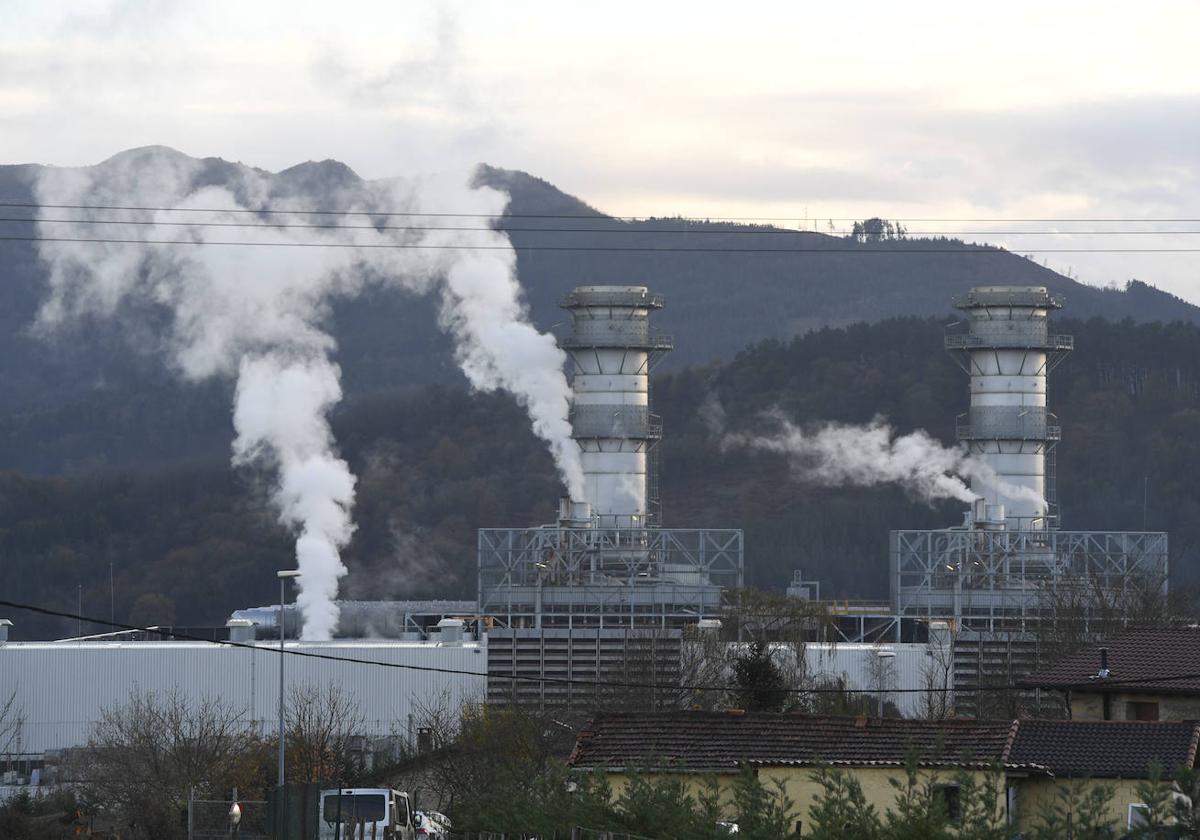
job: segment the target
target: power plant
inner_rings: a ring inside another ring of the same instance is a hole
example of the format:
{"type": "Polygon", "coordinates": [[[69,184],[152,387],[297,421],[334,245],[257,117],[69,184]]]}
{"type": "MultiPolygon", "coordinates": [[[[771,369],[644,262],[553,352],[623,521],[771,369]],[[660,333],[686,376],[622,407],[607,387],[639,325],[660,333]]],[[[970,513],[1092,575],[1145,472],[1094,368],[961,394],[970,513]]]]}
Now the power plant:
{"type": "Polygon", "coordinates": [[[946,620],[954,630],[956,681],[962,687],[981,684],[989,664],[1003,658],[1005,669],[1019,668],[1036,658],[1036,631],[1063,616],[1087,623],[1104,610],[1120,613],[1127,605],[1148,595],[1166,598],[1168,577],[1168,540],[1165,532],[1059,531],[1054,449],[1063,434],[1048,406],[1048,374],[1073,346],[1073,337],[1051,333],[1048,315],[1062,305],[1043,287],[988,286],[973,289],[956,304],[967,320],[967,330],[948,333],[944,344],[969,377],[969,412],[958,419],[957,437],[986,469],[972,477],[971,490],[978,496],[961,525],[940,530],[895,530],[890,536],[891,621],[874,620],[876,631],[889,624],[898,639],[910,635],[933,620],[946,620]]]}
{"type": "MultiPolygon", "coordinates": [[[[562,498],[555,522],[478,530],[476,600],[341,602],[340,641],[294,645],[397,665],[386,694],[371,700],[373,736],[413,741],[416,711],[435,693],[460,700],[586,710],[627,702],[639,709],[678,702],[687,633],[718,629],[729,591],[744,583],[744,538],[741,529],[664,528],[657,455],[664,428],[654,412],[650,373],[673,341],[651,328],[664,299],[642,286],[581,286],[560,301],[572,318],[572,332],[559,343],[567,352],[573,397],[569,418],[583,468],[583,498],[562,498]],[[650,688],[640,694],[602,686],[613,682],[650,688]]],[[[883,696],[894,690],[898,709],[913,713],[931,652],[947,651],[948,674],[940,690],[955,692],[958,713],[979,712],[963,689],[984,684],[997,663],[1011,675],[1037,662],[1039,633],[1063,615],[1087,624],[1100,610],[1117,611],[1136,598],[1166,596],[1168,536],[1162,532],[1060,531],[1054,453],[1063,433],[1049,408],[1048,375],[1073,347],[1072,337],[1052,333],[1049,315],[1062,304],[1043,287],[988,286],[972,289],[957,304],[967,325],[946,334],[945,345],[968,376],[967,412],[957,419],[957,437],[969,454],[972,501],[961,523],[931,530],[895,530],[890,533],[889,603],[824,602],[842,639],[813,638],[808,674],[883,696]],[[893,660],[908,670],[890,674],[882,667],[893,660]]],[[[62,700],[61,673],[129,673],[126,683],[202,694],[223,670],[239,679],[239,695],[251,720],[263,720],[279,701],[265,648],[299,627],[298,611],[293,606],[240,609],[230,617],[228,636],[246,647],[142,639],[123,633],[45,643],[7,642],[7,622],[0,620],[0,697],[19,683],[29,709],[25,764],[40,767],[46,752],[72,746],[118,690],[73,696],[69,709],[62,700]],[[155,679],[136,677],[145,667],[155,679]]],[[[310,660],[296,675],[313,686],[335,678],[354,695],[377,684],[347,664],[310,660]]],[[[797,574],[787,595],[804,600],[820,598],[820,584],[797,574]]]]}
{"type": "Polygon", "coordinates": [[[573,332],[560,343],[568,351],[574,401],[571,411],[572,434],[581,449],[585,479],[585,499],[561,499],[558,521],[534,527],[481,529],[478,535],[478,611],[494,624],[488,632],[489,698],[496,702],[519,701],[550,705],[593,701],[589,687],[560,682],[565,679],[595,680],[637,657],[652,681],[678,682],[679,645],[684,627],[721,614],[723,589],[742,586],[744,574],[743,532],[736,529],[669,529],[661,527],[656,450],[663,428],[653,412],[649,376],[657,360],[673,346],[670,338],[651,330],[651,315],[665,304],[644,286],[583,286],[564,297],[560,304],[572,314],[573,332]]]}

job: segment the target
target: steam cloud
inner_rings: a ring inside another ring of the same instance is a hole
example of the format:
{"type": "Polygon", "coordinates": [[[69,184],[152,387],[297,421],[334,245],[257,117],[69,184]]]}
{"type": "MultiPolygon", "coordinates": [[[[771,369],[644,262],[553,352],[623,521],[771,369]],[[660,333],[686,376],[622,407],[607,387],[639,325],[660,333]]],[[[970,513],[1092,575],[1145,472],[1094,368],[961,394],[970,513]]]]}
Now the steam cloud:
{"type": "Polygon", "coordinates": [[[785,455],[795,475],[802,480],[826,486],[873,486],[895,484],[923,500],[953,499],[969,503],[978,498],[963,479],[978,479],[996,488],[1006,497],[1041,502],[1041,497],[1029,489],[1002,481],[988,463],[969,454],[964,446],[946,447],[922,429],[900,436],[881,416],[864,425],[826,423],[807,431],[798,426],[776,408],[763,414],[768,429],[761,433],[725,431],[724,410],[713,400],[706,414],[723,447],[743,447],[785,455]]]}
{"type": "Polygon", "coordinates": [[[527,410],[535,432],[547,442],[571,497],[582,498],[583,472],[567,419],[570,393],[563,371],[565,357],[551,335],[540,333],[529,323],[507,237],[497,231],[380,231],[388,213],[446,210],[497,218],[508,201],[503,192],[470,188],[467,177],[364,183],[315,196],[285,196],[289,208],[311,211],[332,203],[348,212],[380,215],[316,216],[321,224],[357,225],[354,229],[293,231],[281,225],[314,223],[313,216],[236,212],[281,202],[267,174],[231,166],[216,187],[208,164],[162,148],[149,148],[120,155],[91,170],[45,169],[35,185],[39,204],[157,208],[129,211],[43,209],[38,249],[49,270],[49,293],[35,327],[47,334],[76,319],[125,316],[129,310],[164,316],[169,326],[158,350],[189,381],[224,375],[236,378],[234,463],[264,465],[276,478],[273,498],[283,522],[295,529],[305,639],[328,639],[337,626],[337,582],[346,571],[339,554],[352,537],[355,477],[337,453],[327,415],[341,398],[340,369],[332,360],[336,342],[324,328],[332,299],[356,296],[371,284],[439,295],[439,324],[454,337],[457,361],[476,390],[509,390],[527,410]],[[239,247],[228,244],[266,241],[292,244],[278,247],[239,247]],[[198,245],[145,245],[146,240],[188,241],[198,245]],[[63,241],[72,238],[133,240],[128,243],[63,241]],[[465,245],[498,247],[487,251],[459,250],[465,245]],[[217,208],[216,213],[187,213],[180,210],[217,208]],[[380,248],[397,244],[427,246],[413,249],[380,248]],[[127,224],[86,224],[116,218],[127,224]],[[363,247],[303,247],[301,243],[363,247]],[[249,221],[269,227],[237,227],[249,221]]]}

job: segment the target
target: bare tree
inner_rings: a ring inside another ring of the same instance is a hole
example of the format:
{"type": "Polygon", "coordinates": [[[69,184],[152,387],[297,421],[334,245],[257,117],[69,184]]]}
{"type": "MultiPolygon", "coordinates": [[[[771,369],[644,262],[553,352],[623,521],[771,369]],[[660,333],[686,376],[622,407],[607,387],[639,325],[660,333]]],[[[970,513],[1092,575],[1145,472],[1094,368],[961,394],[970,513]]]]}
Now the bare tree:
{"type": "Polygon", "coordinates": [[[927,653],[928,657],[922,668],[921,677],[923,692],[919,698],[919,713],[921,717],[931,720],[942,720],[953,716],[955,711],[953,684],[954,656],[953,644],[935,644],[931,638],[927,653]]]}
{"type": "Polygon", "coordinates": [[[289,766],[289,778],[296,781],[341,783],[354,777],[364,769],[362,757],[367,747],[364,737],[365,722],[359,705],[354,698],[333,682],[324,686],[304,685],[293,687],[288,696],[286,718],[286,753],[289,766]]]}
{"type": "Polygon", "coordinates": [[[448,697],[434,698],[418,712],[415,722],[419,728],[434,730],[430,736],[431,752],[417,756],[403,774],[404,783],[420,791],[421,805],[456,811],[456,821],[471,824],[476,814],[538,799],[532,787],[548,778],[559,778],[565,787],[565,761],[575,743],[577,734],[586,717],[560,712],[537,711],[521,704],[500,708],[481,705],[451,706],[448,697]]]}
{"type": "Polygon", "coordinates": [[[734,643],[724,638],[719,629],[691,627],[684,631],[681,643],[680,682],[682,686],[695,687],[684,689],[680,702],[683,707],[709,711],[721,709],[730,705],[729,692],[704,690],[704,686],[730,686],[732,674],[731,647],[734,643]]]}
{"type": "Polygon", "coordinates": [[[223,796],[235,785],[246,791],[258,779],[261,763],[253,759],[264,754],[263,745],[245,724],[242,713],[216,697],[192,702],[178,690],[163,693],[135,692],[125,705],[104,710],[95,726],[87,747],[79,752],[80,792],[93,811],[122,826],[121,837],[169,840],[182,836],[189,789],[195,787],[201,795],[223,796]]]}
{"type": "MultiPolygon", "coordinates": [[[[819,604],[774,593],[750,589],[741,589],[728,593],[720,628],[694,628],[684,635],[682,655],[682,681],[685,686],[733,686],[737,663],[746,657],[753,645],[759,644],[768,655],[772,667],[781,676],[789,707],[802,707],[812,704],[814,698],[803,693],[806,689],[818,687],[819,678],[809,672],[806,651],[808,642],[832,637],[833,625],[827,610],[819,604]]],[[[684,691],[682,704],[693,708],[719,709],[739,702],[735,691],[684,691]]]]}
{"type": "Polygon", "coordinates": [[[0,703],[0,758],[20,752],[24,725],[24,714],[23,709],[17,702],[15,687],[7,699],[0,703]]]}

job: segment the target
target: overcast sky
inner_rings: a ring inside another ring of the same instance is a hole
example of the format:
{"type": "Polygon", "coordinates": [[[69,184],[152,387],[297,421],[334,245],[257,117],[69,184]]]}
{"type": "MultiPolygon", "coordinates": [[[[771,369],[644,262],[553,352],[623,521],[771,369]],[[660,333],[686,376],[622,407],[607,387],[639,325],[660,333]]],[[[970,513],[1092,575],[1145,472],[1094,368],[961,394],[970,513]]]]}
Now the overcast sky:
{"type": "MultiPolygon", "coordinates": [[[[909,222],[910,230],[1200,230],[1200,2],[778,3],[561,2],[421,3],[108,0],[61,2],[0,0],[0,163],[90,164],[128,147],[159,143],[199,156],[214,155],[276,170],[307,159],[337,158],[368,178],[444,169],[482,161],[531,172],[613,214],[787,217],[795,227],[806,220],[853,217],[1195,219],[1191,224],[1049,224],[909,222]]],[[[1200,304],[1200,254],[1045,254],[1051,266],[1100,285],[1138,277],[1200,304]]],[[[1039,247],[1200,248],[1200,235],[1072,237],[977,235],[1024,253],[1039,247]]]]}

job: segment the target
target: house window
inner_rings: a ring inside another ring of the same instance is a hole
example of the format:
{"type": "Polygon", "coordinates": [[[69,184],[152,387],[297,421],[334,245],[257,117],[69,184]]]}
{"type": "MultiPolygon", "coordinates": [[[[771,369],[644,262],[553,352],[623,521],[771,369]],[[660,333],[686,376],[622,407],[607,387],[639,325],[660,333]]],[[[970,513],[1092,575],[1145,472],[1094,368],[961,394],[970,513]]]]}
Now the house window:
{"type": "Polygon", "coordinates": [[[1137,701],[1131,701],[1126,704],[1126,720],[1147,721],[1159,721],[1159,706],[1158,702],[1137,701]]]}
{"type": "Polygon", "coordinates": [[[961,797],[960,787],[956,785],[938,785],[935,789],[937,795],[941,797],[944,805],[945,811],[951,823],[956,825],[960,823],[962,818],[961,797]]]}

